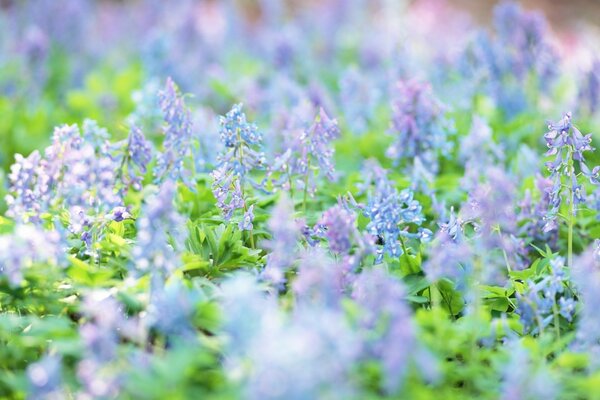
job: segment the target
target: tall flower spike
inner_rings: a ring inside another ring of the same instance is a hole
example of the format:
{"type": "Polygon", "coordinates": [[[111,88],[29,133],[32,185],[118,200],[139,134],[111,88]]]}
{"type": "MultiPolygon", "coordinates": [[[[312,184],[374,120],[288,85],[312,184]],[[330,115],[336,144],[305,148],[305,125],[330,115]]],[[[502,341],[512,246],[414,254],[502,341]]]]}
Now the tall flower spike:
{"type": "MultiPolygon", "coordinates": [[[[554,220],[559,210],[564,194],[563,187],[564,183],[568,186],[573,201],[569,200],[570,208],[585,202],[585,190],[578,180],[574,164],[577,160],[582,175],[588,178],[590,182],[595,185],[600,184],[600,166],[596,166],[591,170],[585,163],[584,152],[594,150],[591,146],[591,134],[583,135],[572,123],[572,115],[568,111],[561,120],[555,123],[550,123],[548,127],[549,131],[544,136],[548,149],[545,156],[555,156],[554,160],[547,162],[546,166],[550,172],[553,183],[550,193],[550,207],[546,220],[554,220]]],[[[573,207],[573,213],[577,212],[573,207]]]]}
{"type": "Polygon", "coordinates": [[[313,196],[316,192],[316,184],[318,177],[323,177],[331,181],[335,181],[334,150],[331,142],[340,136],[340,131],[336,120],[329,117],[321,107],[313,123],[299,135],[294,136],[291,140],[287,140],[284,152],[277,157],[269,170],[269,176],[278,175],[277,179],[272,180],[274,186],[282,187],[293,191],[296,187],[313,196]]]}
{"type": "Polygon", "coordinates": [[[120,173],[122,181],[127,187],[131,186],[136,190],[141,190],[143,178],[147,171],[147,167],[151,160],[153,155],[151,143],[145,137],[142,131],[136,126],[132,126],[127,140],[124,157],[126,157],[122,165],[120,173]],[[122,170],[126,167],[126,171],[122,170]]]}
{"type": "Polygon", "coordinates": [[[596,59],[593,63],[589,71],[585,74],[583,82],[580,83],[579,94],[579,101],[585,105],[590,113],[593,114],[600,108],[600,59],[596,59]]]}
{"type": "Polygon", "coordinates": [[[137,221],[137,242],[132,252],[135,269],[142,273],[152,273],[154,283],[169,276],[179,264],[178,255],[178,250],[183,248],[182,244],[185,239],[184,222],[182,216],[177,212],[174,202],[176,192],[175,183],[167,180],[160,188],[158,193],[152,197],[148,201],[142,208],[141,214],[137,221]]]}
{"type": "Polygon", "coordinates": [[[41,167],[41,156],[38,151],[34,151],[27,158],[19,154],[15,154],[15,163],[10,167],[9,182],[10,182],[9,193],[5,198],[8,208],[7,215],[15,219],[19,219],[26,222],[31,219],[35,221],[39,218],[39,214],[43,211],[42,196],[38,182],[41,182],[45,180],[43,169],[41,167]]]}
{"type": "Polygon", "coordinates": [[[163,131],[165,136],[163,144],[163,151],[158,155],[156,167],[154,173],[157,182],[163,182],[167,179],[184,182],[188,187],[193,188],[191,178],[185,164],[191,154],[192,124],[190,112],[186,107],[183,96],[178,91],[177,87],[171,78],[167,78],[165,88],[158,93],[159,103],[163,116],[164,123],[163,131]]]}
{"type": "Polygon", "coordinates": [[[428,84],[419,82],[415,80],[398,81],[394,90],[392,105],[392,121],[388,134],[394,136],[394,140],[385,153],[396,165],[405,160],[409,160],[418,157],[429,165],[432,173],[437,174],[437,164],[439,155],[447,156],[452,148],[452,143],[448,140],[454,129],[453,124],[445,116],[445,107],[435,98],[431,88],[428,84]]]}
{"type": "Polygon", "coordinates": [[[46,263],[55,264],[59,263],[62,259],[63,250],[60,246],[60,237],[56,231],[45,231],[33,225],[17,225],[14,232],[9,234],[0,235],[0,277],[5,276],[9,283],[14,286],[18,285],[22,281],[24,269],[36,263],[46,263]]]}
{"type": "Polygon", "coordinates": [[[255,188],[262,189],[264,184],[254,182],[249,175],[255,169],[262,169],[265,165],[265,158],[261,151],[262,141],[262,136],[255,124],[247,122],[246,116],[242,111],[242,104],[236,104],[225,116],[220,117],[220,137],[225,147],[225,151],[219,158],[220,165],[211,173],[213,179],[212,190],[217,201],[217,205],[221,210],[226,221],[231,218],[236,209],[244,209],[244,214],[239,225],[241,230],[252,230],[253,214],[253,207],[247,203],[247,198],[244,192],[245,184],[248,183],[255,188]]]}

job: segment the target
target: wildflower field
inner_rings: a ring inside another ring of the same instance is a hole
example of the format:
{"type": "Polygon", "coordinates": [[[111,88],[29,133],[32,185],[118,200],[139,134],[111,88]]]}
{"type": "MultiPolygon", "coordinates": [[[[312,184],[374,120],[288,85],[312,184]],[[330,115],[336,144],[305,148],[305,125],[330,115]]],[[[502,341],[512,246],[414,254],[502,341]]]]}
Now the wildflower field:
{"type": "Polygon", "coordinates": [[[479,21],[444,0],[329,0],[304,2],[277,0],[180,0],[176,1],[0,0],[0,399],[17,399],[573,399],[600,399],[600,155],[593,145],[600,143],[600,83],[599,32],[583,25],[567,34],[548,23],[543,13],[515,2],[498,2],[486,21],[479,21]]]}

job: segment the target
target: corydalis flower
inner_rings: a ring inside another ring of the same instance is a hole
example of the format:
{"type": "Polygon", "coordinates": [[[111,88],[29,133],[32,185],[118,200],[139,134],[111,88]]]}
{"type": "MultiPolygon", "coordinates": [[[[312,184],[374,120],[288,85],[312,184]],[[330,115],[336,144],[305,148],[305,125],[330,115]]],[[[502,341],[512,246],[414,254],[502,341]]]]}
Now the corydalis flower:
{"type": "Polygon", "coordinates": [[[124,157],[120,172],[122,181],[126,186],[130,186],[137,190],[141,190],[143,178],[147,171],[147,167],[153,156],[151,143],[145,137],[141,130],[136,125],[132,126],[127,140],[124,157]]]}
{"type": "Polygon", "coordinates": [[[265,247],[271,252],[267,255],[267,262],[265,268],[262,273],[263,278],[279,287],[285,282],[285,272],[295,263],[297,256],[297,247],[300,236],[300,222],[294,219],[294,212],[293,205],[290,199],[286,197],[282,197],[273,210],[270,218],[268,224],[269,229],[272,234],[272,239],[265,243],[265,247]]]}
{"type": "Polygon", "coordinates": [[[525,197],[520,205],[520,211],[518,218],[520,227],[519,231],[525,236],[534,242],[541,243],[546,243],[552,246],[556,244],[558,237],[558,227],[555,219],[546,220],[546,216],[551,203],[551,193],[553,185],[553,181],[538,174],[536,177],[536,187],[541,197],[533,204],[531,192],[527,190],[525,197]]]}
{"type": "MultiPolygon", "coordinates": [[[[365,347],[361,356],[367,360],[379,360],[383,368],[383,381],[386,392],[394,393],[401,387],[411,361],[420,358],[422,362],[429,358],[427,354],[419,349],[415,329],[411,321],[410,311],[404,299],[405,291],[400,281],[379,269],[364,270],[354,283],[352,297],[360,307],[358,323],[365,347]]],[[[427,369],[431,379],[435,373],[435,365],[426,365],[427,369]]]]}
{"type": "Polygon", "coordinates": [[[184,235],[183,227],[185,226],[183,218],[177,211],[174,202],[176,192],[175,183],[167,181],[160,188],[158,193],[149,199],[147,203],[143,205],[141,214],[137,221],[137,242],[132,253],[136,269],[142,273],[151,273],[154,279],[158,280],[163,279],[170,275],[179,264],[177,251],[183,247],[184,235]]]}
{"type": "Polygon", "coordinates": [[[432,173],[437,173],[437,164],[439,155],[447,156],[452,147],[452,143],[448,140],[448,136],[454,132],[453,124],[445,116],[445,107],[435,98],[431,88],[428,84],[419,82],[415,80],[398,81],[393,95],[392,110],[392,122],[388,133],[394,137],[394,141],[387,150],[386,154],[395,164],[418,157],[428,164],[432,173]]]}
{"type": "Polygon", "coordinates": [[[581,82],[579,90],[579,100],[586,106],[588,111],[593,114],[597,111],[600,106],[600,60],[596,59],[593,63],[589,71],[585,74],[583,82],[581,82]]]}
{"type": "Polygon", "coordinates": [[[338,204],[324,212],[318,224],[324,227],[324,236],[328,241],[330,249],[335,252],[342,253],[349,251],[351,244],[351,235],[355,225],[356,219],[356,215],[349,210],[338,204]]]}
{"type": "Polygon", "coordinates": [[[493,165],[504,161],[504,155],[502,150],[493,140],[491,128],[483,118],[475,116],[472,122],[471,128],[468,135],[461,139],[459,152],[459,156],[465,167],[465,175],[462,182],[466,185],[467,190],[473,189],[478,183],[481,177],[482,173],[489,165],[493,165]]]}
{"type": "Polygon", "coordinates": [[[140,340],[141,335],[137,321],[129,318],[125,315],[123,306],[107,291],[95,291],[88,294],[83,300],[82,309],[83,315],[87,318],[87,322],[80,326],[79,332],[84,348],[82,360],[77,364],[77,376],[82,386],[82,397],[88,398],[103,398],[116,397],[120,391],[122,378],[112,364],[118,359],[118,347],[121,336],[130,340],[140,340]]]}
{"type": "Polygon", "coordinates": [[[495,37],[485,32],[479,32],[464,51],[462,70],[464,77],[483,86],[485,91],[508,116],[513,116],[522,111],[528,103],[524,87],[533,83],[543,91],[547,91],[556,75],[557,55],[547,39],[547,27],[543,16],[537,13],[524,11],[516,2],[505,2],[495,7],[493,24],[497,35],[495,37]]]}
{"type": "Polygon", "coordinates": [[[382,244],[377,253],[377,263],[382,262],[384,254],[394,257],[399,257],[404,253],[401,243],[406,238],[414,238],[427,241],[431,236],[431,231],[419,227],[417,232],[413,233],[408,230],[410,225],[420,226],[424,221],[421,204],[413,198],[412,190],[406,189],[399,192],[388,178],[384,170],[378,168],[378,173],[366,175],[374,178],[373,187],[369,193],[367,205],[358,204],[364,215],[370,220],[367,226],[368,233],[378,238],[382,244]]]}
{"type": "Polygon", "coordinates": [[[331,142],[340,136],[340,131],[336,120],[329,117],[322,108],[313,123],[299,134],[287,141],[285,151],[276,158],[269,170],[269,175],[279,174],[278,178],[273,180],[273,185],[288,190],[299,188],[312,196],[316,193],[316,183],[319,177],[324,177],[331,181],[335,181],[335,170],[333,156],[335,152],[331,142]]]}
{"type": "Polygon", "coordinates": [[[236,209],[244,209],[244,214],[238,227],[243,230],[252,230],[253,212],[253,207],[248,205],[244,190],[246,181],[252,186],[260,189],[264,185],[255,183],[249,176],[252,170],[264,167],[265,163],[264,154],[260,151],[262,144],[262,137],[255,124],[247,122],[246,115],[241,111],[242,104],[234,105],[225,116],[220,118],[220,137],[225,147],[225,151],[219,158],[220,165],[211,173],[213,179],[212,190],[217,202],[217,206],[221,209],[225,220],[229,220],[236,209]]]}
{"type": "Polygon", "coordinates": [[[600,241],[596,240],[594,244],[587,249],[583,254],[575,259],[571,273],[577,294],[577,296],[582,305],[581,310],[578,316],[577,342],[587,350],[593,350],[596,355],[600,349],[598,344],[600,340],[600,333],[597,328],[600,323],[600,314],[598,310],[600,306],[600,241]]]}
{"type": "Polygon", "coordinates": [[[553,318],[555,308],[569,322],[573,320],[574,313],[575,309],[574,304],[574,300],[565,290],[567,279],[564,268],[564,260],[561,256],[551,260],[549,264],[549,273],[540,280],[536,282],[530,281],[528,289],[524,294],[517,293],[518,303],[518,307],[516,311],[521,317],[521,321],[525,331],[533,333],[539,333],[550,324],[553,318]]]}
{"type": "Polygon", "coordinates": [[[66,393],[62,390],[62,379],[61,375],[62,371],[61,358],[56,355],[47,355],[39,361],[28,366],[27,371],[27,376],[30,386],[29,395],[33,398],[37,398],[50,400],[55,399],[62,399],[66,397],[66,393]]]}
{"type": "Polygon", "coordinates": [[[354,68],[347,69],[340,79],[340,100],[348,128],[355,133],[361,134],[368,130],[369,124],[374,117],[376,108],[381,94],[375,84],[367,79],[365,74],[354,68]]]}
{"type": "Polygon", "coordinates": [[[165,136],[163,144],[163,151],[158,155],[156,167],[154,173],[157,182],[163,182],[166,178],[176,181],[180,181],[192,188],[189,173],[186,169],[185,164],[191,153],[192,125],[190,112],[186,107],[183,97],[178,91],[177,87],[170,77],[168,78],[164,89],[158,93],[159,102],[160,108],[163,114],[163,119],[165,124],[163,130],[165,136]]]}
{"type": "Polygon", "coordinates": [[[37,219],[42,210],[41,198],[40,187],[37,180],[43,180],[44,176],[40,177],[41,161],[41,156],[38,151],[34,151],[28,157],[24,157],[20,154],[15,154],[15,163],[10,167],[9,182],[10,182],[9,193],[5,198],[8,208],[7,215],[13,218],[26,221],[30,218],[37,219]]]}
{"type": "Polygon", "coordinates": [[[57,264],[62,258],[62,253],[63,249],[60,246],[60,235],[55,231],[45,231],[37,227],[30,225],[18,225],[13,233],[0,235],[0,277],[5,276],[11,285],[16,286],[22,281],[24,269],[34,264],[39,263],[44,263],[57,264]]]}
{"type": "MultiPolygon", "coordinates": [[[[546,219],[553,220],[559,211],[564,193],[563,188],[563,177],[566,178],[569,189],[569,206],[572,207],[585,202],[585,189],[579,182],[575,170],[574,161],[578,162],[582,174],[589,179],[593,185],[599,185],[600,167],[596,166],[591,171],[585,161],[584,152],[594,150],[591,146],[591,134],[584,135],[572,124],[571,113],[567,113],[559,122],[549,124],[548,131],[544,136],[549,149],[545,156],[555,156],[554,160],[546,163],[546,166],[551,173],[553,185],[550,191],[550,208],[546,219]]],[[[572,213],[576,213],[575,207],[572,213]]]]}

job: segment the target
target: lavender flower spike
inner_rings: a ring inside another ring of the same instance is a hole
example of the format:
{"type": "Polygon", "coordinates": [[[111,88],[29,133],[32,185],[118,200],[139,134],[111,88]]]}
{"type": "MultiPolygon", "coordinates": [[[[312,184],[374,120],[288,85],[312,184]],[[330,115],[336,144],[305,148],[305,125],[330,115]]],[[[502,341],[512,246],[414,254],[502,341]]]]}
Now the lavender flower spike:
{"type": "Polygon", "coordinates": [[[186,106],[182,95],[178,93],[178,89],[172,79],[168,78],[164,89],[158,93],[160,107],[162,111],[165,124],[163,129],[165,137],[163,144],[163,152],[159,154],[154,174],[157,182],[163,182],[166,178],[176,181],[181,181],[191,188],[192,186],[189,174],[185,167],[186,159],[190,157],[191,151],[192,125],[190,113],[186,106]]]}

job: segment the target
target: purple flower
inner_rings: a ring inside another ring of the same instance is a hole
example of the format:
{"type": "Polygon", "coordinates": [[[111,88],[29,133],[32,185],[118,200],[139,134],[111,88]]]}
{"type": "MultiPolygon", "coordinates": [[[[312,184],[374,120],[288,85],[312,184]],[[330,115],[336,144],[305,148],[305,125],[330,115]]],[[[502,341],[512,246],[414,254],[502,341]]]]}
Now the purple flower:
{"type": "Polygon", "coordinates": [[[590,113],[593,114],[599,109],[600,105],[600,59],[595,59],[589,71],[587,71],[579,88],[579,101],[585,105],[590,113]]]}
{"type": "Polygon", "coordinates": [[[26,158],[19,154],[15,154],[15,162],[11,167],[9,178],[10,185],[8,194],[5,199],[8,206],[7,215],[15,219],[19,219],[26,222],[30,219],[36,221],[43,210],[42,197],[38,180],[42,181],[45,178],[39,176],[44,172],[41,168],[41,156],[38,151],[34,151],[26,158]]]}
{"type": "Polygon", "coordinates": [[[581,307],[578,317],[577,342],[587,350],[593,350],[598,351],[598,343],[600,339],[600,334],[597,328],[600,324],[600,314],[598,310],[600,306],[600,241],[596,240],[594,244],[588,248],[585,252],[575,259],[571,273],[572,278],[581,307]]]}
{"type": "Polygon", "coordinates": [[[171,339],[193,340],[195,334],[195,330],[192,321],[196,308],[198,297],[198,293],[188,288],[180,280],[171,281],[164,287],[151,294],[150,304],[147,309],[148,315],[148,319],[147,323],[171,339]]]}
{"type": "Polygon", "coordinates": [[[338,253],[345,253],[349,251],[351,246],[351,236],[354,229],[355,229],[356,215],[348,209],[339,204],[328,209],[322,216],[318,224],[325,228],[324,235],[328,241],[331,250],[338,253]]]}
{"type": "Polygon", "coordinates": [[[30,388],[29,393],[30,398],[50,399],[58,399],[66,397],[66,393],[62,390],[62,371],[61,358],[56,355],[46,355],[39,361],[28,366],[27,371],[27,376],[30,388]]]}
{"type": "Polygon", "coordinates": [[[164,89],[158,93],[159,104],[163,114],[163,119],[165,123],[163,130],[165,137],[163,144],[163,151],[159,153],[154,173],[157,182],[163,182],[167,179],[184,182],[188,187],[193,187],[190,179],[189,172],[186,168],[185,164],[191,153],[192,125],[190,112],[186,107],[183,96],[178,93],[178,89],[172,79],[168,78],[164,89]]]}
{"type": "Polygon", "coordinates": [[[132,253],[135,269],[142,273],[151,273],[154,278],[163,279],[169,276],[179,265],[178,251],[183,248],[183,244],[185,237],[185,222],[182,216],[178,213],[174,203],[176,192],[175,183],[167,180],[159,189],[157,194],[149,198],[142,208],[141,214],[137,221],[137,241],[132,253]]]}
{"type": "Polygon", "coordinates": [[[553,185],[553,181],[538,174],[536,177],[536,184],[540,197],[534,205],[529,190],[526,192],[525,197],[520,204],[520,213],[518,217],[520,227],[519,231],[534,242],[543,243],[547,243],[553,247],[556,243],[558,239],[558,227],[555,219],[546,219],[551,200],[551,193],[553,185]]]}
{"type": "Polygon", "coordinates": [[[567,320],[572,321],[575,305],[574,300],[565,290],[565,285],[567,281],[564,270],[564,260],[561,256],[550,260],[548,273],[541,280],[534,282],[529,280],[527,291],[523,294],[517,293],[518,305],[516,312],[520,315],[522,323],[526,332],[539,333],[551,322],[554,316],[554,307],[560,306],[559,311],[567,320]]]}
{"type": "Polygon", "coordinates": [[[375,113],[381,93],[365,73],[355,68],[350,68],[345,71],[340,79],[340,100],[348,128],[354,133],[361,134],[367,131],[372,120],[375,116],[375,113]]]}
{"type": "Polygon", "coordinates": [[[502,149],[494,142],[491,128],[484,119],[478,116],[474,116],[469,134],[463,137],[460,144],[459,156],[465,167],[465,175],[462,181],[468,191],[472,189],[478,184],[483,172],[488,166],[501,163],[504,159],[504,155],[502,149]]]}
{"type": "Polygon", "coordinates": [[[293,290],[298,301],[307,304],[315,304],[324,305],[335,308],[339,303],[343,294],[347,289],[345,286],[347,282],[346,276],[347,272],[340,265],[332,261],[322,249],[316,248],[310,248],[301,255],[298,266],[297,278],[293,283],[293,290]]]}
{"type": "Polygon", "coordinates": [[[23,277],[24,269],[38,263],[45,263],[56,264],[60,262],[64,256],[63,251],[60,245],[60,237],[56,231],[45,231],[38,227],[31,225],[17,225],[13,233],[0,235],[0,277],[6,277],[11,285],[15,286],[19,285],[23,277]]]}
{"type": "MultiPolygon", "coordinates": [[[[550,202],[548,214],[546,219],[550,221],[555,219],[565,194],[563,188],[563,176],[565,179],[573,202],[572,206],[586,202],[584,188],[579,182],[575,171],[574,162],[578,162],[582,174],[594,185],[600,184],[600,165],[590,170],[585,161],[584,152],[594,150],[591,146],[591,134],[584,135],[571,123],[571,113],[567,113],[558,123],[550,123],[548,127],[549,131],[544,136],[549,150],[546,152],[546,156],[555,156],[554,160],[547,162],[546,166],[551,173],[553,185],[549,192],[550,202]]],[[[576,213],[575,207],[572,213],[576,213]]]]}
{"type": "Polygon", "coordinates": [[[385,253],[392,257],[399,257],[404,253],[400,243],[406,238],[416,238],[422,240],[428,240],[431,236],[431,231],[419,227],[416,233],[411,233],[407,228],[411,225],[420,226],[424,221],[421,204],[414,199],[412,191],[408,189],[398,192],[383,170],[377,169],[377,173],[367,173],[366,176],[374,180],[372,189],[369,193],[367,205],[357,204],[364,216],[370,220],[367,226],[368,233],[380,240],[382,244],[377,253],[377,263],[382,261],[385,253]]]}
{"type": "Polygon", "coordinates": [[[225,116],[220,118],[220,137],[225,147],[225,151],[219,158],[220,165],[211,173],[213,179],[212,190],[217,202],[217,206],[221,209],[225,220],[229,220],[236,209],[244,209],[244,216],[239,225],[241,229],[251,230],[254,216],[252,212],[252,206],[248,206],[246,196],[244,192],[246,181],[255,188],[262,189],[264,185],[255,183],[249,176],[252,170],[264,168],[265,162],[264,155],[260,150],[262,141],[262,137],[255,124],[248,123],[245,114],[241,111],[242,104],[235,105],[225,116]]]}
{"type": "Polygon", "coordinates": [[[81,395],[94,398],[115,397],[119,394],[122,383],[122,377],[113,364],[118,358],[118,348],[121,337],[126,338],[131,341],[140,340],[139,326],[138,321],[128,318],[124,313],[123,307],[108,291],[95,291],[89,293],[84,299],[82,306],[82,311],[88,321],[79,327],[79,332],[84,348],[84,356],[77,366],[77,377],[82,387],[81,395]]]}
{"type": "Polygon", "coordinates": [[[147,167],[153,156],[153,151],[151,143],[145,137],[142,131],[137,126],[133,125],[130,131],[124,155],[125,159],[122,168],[126,165],[126,172],[121,170],[121,178],[126,186],[130,186],[137,190],[141,190],[142,186],[142,181],[147,171],[147,167]]]}
{"type": "Polygon", "coordinates": [[[360,307],[360,312],[358,322],[361,335],[363,339],[365,348],[361,357],[366,360],[373,359],[380,361],[383,368],[383,378],[385,391],[393,394],[401,387],[412,359],[418,357],[419,347],[414,327],[412,323],[410,310],[404,300],[405,292],[401,282],[381,269],[376,268],[363,271],[354,282],[352,297],[360,307]]]}
{"type": "Polygon", "coordinates": [[[386,152],[387,157],[393,160],[396,165],[405,160],[410,160],[417,157],[421,159],[428,165],[431,172],[437,174],[438,155],[447,156],[452,148],[452,144],[449,140],[449,136],[454,132],[453,124],[445,116],[446,109],[434,96],[430,85],[414,80],[398,81],[395,87],[392,104],[392,121],[388,134],[394,136],[394,140],[386,152]]]}
{"type": "Polygon", "coordinates": [[[275,158],[274,162],[269,169],[269,176],[279,175],[276,179],[272,179],[273,185],[288,190],[293,190],[296,186],[312,196],[316,193],[316,183],[319,177],[323,177],[331,181],[335,181],[335,170],[333,156],[335,152],[331,142],[339,137],[340,131],[336,120],[329,118],[325,111],[321,108],[313,123],[306,130],[291,132],[292,138],[288,138],[284,152],[275,158]]]}
{"type": "Polygon", "coordinates": [[[265,247],[271,252],[267,255],[267,260],[265,268],[262,272],[262,277],[279,288],[285,281],[285,274],[288,269],[292,267],[297,258],[297,251],[298,241],[300,237],[301,229],[300,223],[294,219],[294,214],[293,205],[290,199],[286,197],[282,197],[273,210],[270,218],[268,224],[269,229],[272,235],[272,239],[265,243],[265,247]]]}

